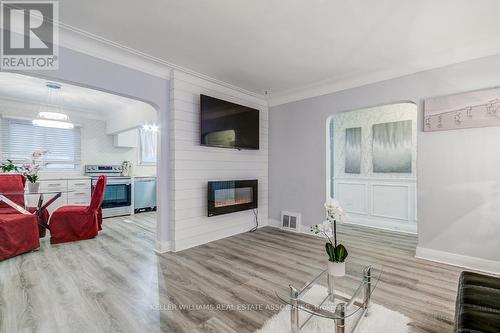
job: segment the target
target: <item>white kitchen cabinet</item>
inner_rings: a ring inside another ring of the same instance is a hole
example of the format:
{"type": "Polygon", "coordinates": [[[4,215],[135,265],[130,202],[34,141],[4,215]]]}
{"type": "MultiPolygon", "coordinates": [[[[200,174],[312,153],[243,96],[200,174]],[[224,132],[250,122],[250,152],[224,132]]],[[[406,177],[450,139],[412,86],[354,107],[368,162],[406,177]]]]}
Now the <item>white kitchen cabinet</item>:
{"type": "Polygon", "coordinates": [[[69,189],[76,189],[74,190],[81,189],[90,189],[91,187],[91,180],[88,178],[84,179],[69,179],[67,180],[67,184],[69,189]]]}
{"type": "Polygon", "coordinates": [[[66,190],[67,188],[67,180],[41,180],[39,181],[40,185],[40,191],[44,192],[49,191],[55,191],[66,190]]]}
{"type": "Polygon", "coordinates": [[[128,131],[127,131],[114,135],[114,147],[121,148],[137,148],[138,146],[138,131],[137,129],[133,129],[128,131]]]}
{"type": "MultiPolygon", "coordinates": [[[[40,180],[40,191],[47,192],[55,192],[59,191],[63,192],[60,198],[59,198],[47,208],[50,214],[51,213],[58,208],[67,205],[89,205],[91,197],[91,178],[82,178],[80,179],[68,179],[46,180],[40,180]]],[[[39,195],[26,193],[26,199],[28,206],[33,207],[37,206],[39,195]]],[[[44,195],[44,202],[47,202],[54,194],[48,193],[44,195]]]]}
{"type": "Polygon", "coordinates": [[[68,192],[68,205],[89,205],[91,197],[91,179],[69,179],[68,182],[68,189],[72,192],[68,192]]]}
{"type": "Polygon", "coordinates": [[[67,196],[68,196],[68,205],[89,205],[91,196],[90,193],[90,189],[82,190],[81,189],[73,192],[69,192],[67,196]]]}

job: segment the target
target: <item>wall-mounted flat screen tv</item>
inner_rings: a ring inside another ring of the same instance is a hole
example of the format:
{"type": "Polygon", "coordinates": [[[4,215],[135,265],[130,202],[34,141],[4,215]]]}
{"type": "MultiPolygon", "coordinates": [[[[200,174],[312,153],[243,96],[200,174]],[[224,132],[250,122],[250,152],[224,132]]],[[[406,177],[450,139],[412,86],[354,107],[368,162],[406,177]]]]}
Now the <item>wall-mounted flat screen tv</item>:
{"type": "Polygon", "coordinates": [[[241,149],[259,149],[259,110],[240,105],[205,95],[200,95],[201,123],[201,145],[217,147],[241,149]]]}

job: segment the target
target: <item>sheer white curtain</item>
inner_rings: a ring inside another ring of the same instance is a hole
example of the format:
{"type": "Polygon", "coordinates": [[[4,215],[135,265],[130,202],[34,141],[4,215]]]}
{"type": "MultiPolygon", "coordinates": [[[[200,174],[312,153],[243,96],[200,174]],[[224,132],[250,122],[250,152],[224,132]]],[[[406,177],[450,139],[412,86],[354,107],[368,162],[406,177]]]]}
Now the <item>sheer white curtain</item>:
{"type": "Polygon", "coordinates": [[[154,129],[148,128],[142,128],[139,130],[140,140],[140,144],[139,159],[141,164],[156,164],[157,158],[157,150],[158,130],[153,128],[154,129]]]}

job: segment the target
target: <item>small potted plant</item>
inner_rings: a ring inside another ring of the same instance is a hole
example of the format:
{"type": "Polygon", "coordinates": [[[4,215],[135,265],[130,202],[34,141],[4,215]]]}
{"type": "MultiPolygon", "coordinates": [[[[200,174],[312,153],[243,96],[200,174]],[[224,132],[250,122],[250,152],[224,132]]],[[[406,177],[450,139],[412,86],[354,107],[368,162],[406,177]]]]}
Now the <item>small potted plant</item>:
{"type": "Polygon", "coordinates": [[[38,173],[45,164],[44,162],[40,161],[47,153],[47,151],[34,151],[31,156],[29,162],[22,165],[21,169],[23,174],[27,178],[28,182],[28,189],[30,193],[35,193],[39,191],[39,183],[37,182],[39,178],[38,173]]]}
{"type": "Polygon", "coordinates": [[[18,172],[18,170],[19,168],[14,164],[12,160],[8,159],[3,163],[0,166],[0,170],[4,173],[13,173],[18,172]]]}
{"type": "Polygon", "coordinates": [[[326,237],[327,241],[325,245],[326,252],[329,258],[328,265],[328,274],[335,276],[345,276],[345,261],[348,255],[348,252],[344,245],[337,243],[336,225],[337,221],[341,221],[344,215],[343,210],[338,202],[334,199],[330,199],[325,203],[326,215],[327,220],[322,224],[312,226],[310,230],[316,234],[320,234],[326,237]]]}

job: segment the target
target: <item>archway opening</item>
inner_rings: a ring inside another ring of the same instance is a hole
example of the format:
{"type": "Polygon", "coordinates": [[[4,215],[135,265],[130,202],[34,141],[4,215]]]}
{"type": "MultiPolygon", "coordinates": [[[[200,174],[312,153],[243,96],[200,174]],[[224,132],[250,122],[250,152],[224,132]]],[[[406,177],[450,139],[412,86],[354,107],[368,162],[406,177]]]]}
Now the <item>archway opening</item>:
{"type": "Polygon", "coordinates": [[[417,233],[417,196],[416,192],[417,174],[417,105],[411,102],[403,102],[338,113],[328,118],[327,153],[328,169],[327,182],[327,196],[338,200],[346,212],[346,223],[358,224],[372,227],[412,233],[417,233]]]}
{"type": "MultiPolygon", "coordinates": [[[[59,80],[5,72],[0,74],[0,130],[0,161],[12,160],[15,165],[22,166],[34,151],[45,151],[38,179],[41,188],[58,189],[62,195],[48,207],[49,213],[65,205],[88,205],[97,174],[107,174],[108,184],[103,203],[104,229],[108,218],[115,218],[127,223],[134,223],[151,234],[150,249],[154,250],[158,224],[156,210],[158,206],[156,180],[158,174],[159,134],[165,129],[161,126],[157,107],[151,103],[135,98],[59,80]],[[48,112],[64,117],[65,129],[48,124],[41,126],[37,120],[43,120],[48,112]]],[[[26,193],[27,205],[36,206],[37,196],[26,193]]]]}

